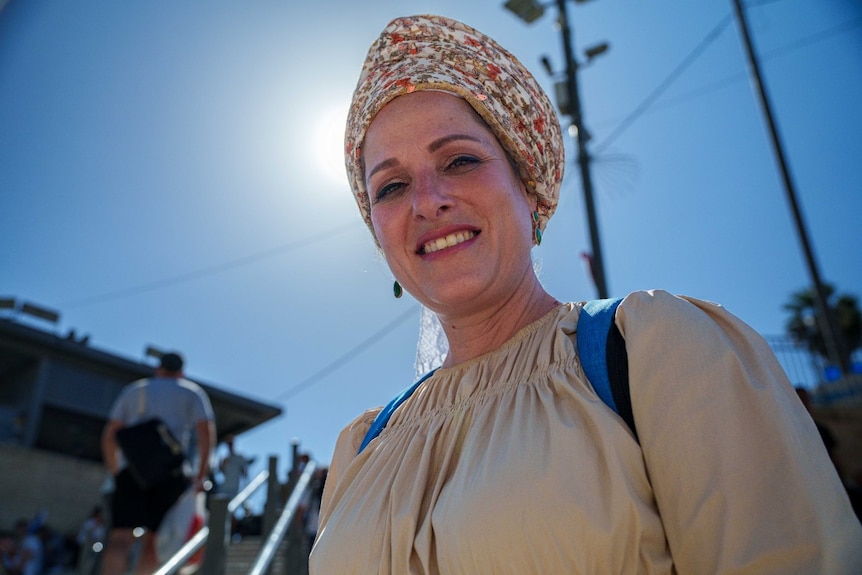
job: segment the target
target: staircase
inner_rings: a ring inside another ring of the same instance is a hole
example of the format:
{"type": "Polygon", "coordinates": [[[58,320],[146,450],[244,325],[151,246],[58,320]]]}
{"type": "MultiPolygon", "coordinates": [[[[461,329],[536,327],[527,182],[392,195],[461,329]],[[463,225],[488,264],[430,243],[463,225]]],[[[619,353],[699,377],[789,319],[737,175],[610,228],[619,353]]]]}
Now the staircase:
{"type": "Polygon", "coordinates": [[[301,472],[295,469],[292,477],[286,485],[278,484],[275,473],[276,461],[274,455],[270,460],[269,470],[262,471],[232,500],[225,494],[216,493],[209,501],[208,529],[198,533],[157,571],[157,575],[199,575],[204,574],[247,575],[256,567],[262,552],[266,555],[267,567],[263,575],[308,575],[308,540],[303,528],[301,515],[297,514],[304,496],[307,495],[311,480],[317,468],[316,462],[307,460],[301,472]],[[267,484],[267,501],[261,516],[249,515],[236,524],[228,519],[236,505],[240,505],[252,492],[267,484]],[[183,573],[176,568],[179,564],[190,570],[192,565],[185,565],[191,556],[199,551],[204,546],[204,559],[200,566],[194,565],[198,573],[183,573]],[[243,533],[241,539],[229,541],[229,522],[237,532],[243,533]],[[274,550],[269,541],[282,541],[274,550]],[[262,531],[269,533],[266,537],[259,535],[262,531]],[[290,494],[285,503],[285,494],[290,494]]]}
{"type": "MultiPolygon", "coordinates": [[[[263,538],[260,536],[246,536],[242,540],[235,542],[231,542],[227,549],[225,569],[226,575],[247,575],[254,565],[263,543],[263,538]]],[[[270,573],[284,573],[285,546],[283,542],[281,546],[276,554],[270,569],[270,573]]]]}

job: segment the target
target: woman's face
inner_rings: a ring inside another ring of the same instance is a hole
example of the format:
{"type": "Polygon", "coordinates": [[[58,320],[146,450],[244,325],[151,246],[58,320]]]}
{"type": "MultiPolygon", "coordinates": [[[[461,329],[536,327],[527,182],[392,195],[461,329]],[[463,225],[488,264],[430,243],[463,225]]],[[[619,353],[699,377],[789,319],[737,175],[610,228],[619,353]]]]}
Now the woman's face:
{"type": "Polygon", "coordinates": [[[371,203],[371,218],[378,240],[392,272],[403,287],[429,308],[438,312],[471,311],[482,305],[500,305],[515,293],[531,270],[530,250],[532,246],[532,208],[524,188],[496,137],[465,100],[444,92],[420,92],[398,97],[383,108],[370,125],[364,143],[365,180],[371,203]]]}

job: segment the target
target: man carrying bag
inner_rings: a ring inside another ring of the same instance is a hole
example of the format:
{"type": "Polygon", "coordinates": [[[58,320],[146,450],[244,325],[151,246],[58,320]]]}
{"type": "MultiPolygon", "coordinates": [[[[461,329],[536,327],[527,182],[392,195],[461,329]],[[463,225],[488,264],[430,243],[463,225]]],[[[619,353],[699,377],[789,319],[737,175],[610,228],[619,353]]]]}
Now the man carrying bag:
{"type": "Polygon", "coordinates": [[[135,574],[151,574],[159,565],[155,535],[166,513],[184,492],[191,487],[196,492],[201,491],[209,470],[210,451],[215,442],[214,419],[210,401],[201,387],[183,377],[183,359],[178,353],[167,353],[162,358],[154,377],[137,381],[125,387],[115,402],[102,435],[102,448],[105,465],[114,477],[115,488],[111,498],[111,527],[103,559],[103,575],[120,575],[126,572],[129,554],[135,540],[133,529],[141,527],[145,529],[135,574]],[[190,484],[190,467],[185,459],[193,430],[197,438],[198,468],[190,484]]]}

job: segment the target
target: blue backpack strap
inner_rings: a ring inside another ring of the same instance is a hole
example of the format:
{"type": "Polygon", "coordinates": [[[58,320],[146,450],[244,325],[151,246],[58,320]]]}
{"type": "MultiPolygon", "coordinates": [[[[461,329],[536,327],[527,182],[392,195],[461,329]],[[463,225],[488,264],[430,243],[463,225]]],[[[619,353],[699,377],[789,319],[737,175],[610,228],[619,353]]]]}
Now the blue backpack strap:
{"type": "MultiPolygon", "coordinates": [[[[632,411],[628,383],[627,353],[625,347],[625,342],[614,322],[614,316],[621,299],[605,299],[586,302],[580,315],[577,328],[577,345],[581,363],[589,381],[603,402],[607,405],[624,420],[637,438],[632,411]]],[[[397,408],[412,395],[421,384],[434,374],[436,370],[432,370],[392,400],[379,412],[366,434],[357,453],[360,453],[380,434],[397,408]]]]}
{"type": "Polygon", "coordinates": [[[435,369],[428,373],[397,396],[382,409],[375,418],[366,434],[358,451],[357,455],[363,451],[371,441],[377,437],[382,431],[397,408],[412,395],[417,388],[432,375],[437,370],[435,369]]]}
{"type": "Polygon", "coordinates": [[[615,312],[622,299],[618,298],[587,301],[584,305],[578,321],[577,332],[577,347],[583,369],[590,383],[602,401],[623,419],[637,438],[629,390],[628,366],[625,342],[614,321],[615,312]]]}

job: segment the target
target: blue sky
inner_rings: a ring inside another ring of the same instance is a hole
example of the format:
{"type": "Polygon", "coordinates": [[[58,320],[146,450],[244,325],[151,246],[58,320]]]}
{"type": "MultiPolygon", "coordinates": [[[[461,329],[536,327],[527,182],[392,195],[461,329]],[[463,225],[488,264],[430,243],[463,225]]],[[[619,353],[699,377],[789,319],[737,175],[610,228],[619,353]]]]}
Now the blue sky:
{"type": "MultiPolygon", "coordinates": [[[[462,20],[498,39],[522,60],[552,94],[553,81],[538,63],[544,53],[561,70],[562,44],[553,26],[553,10],[529,27],[502,8],[502,1],[434,0],[299,3],[282,0],[149,2],[11,0],[0,14],[0,293],[58,310],[63,316],[54,331],[90,334],[90,345],[139,361],[148,345],[185,352],[190,376],[284,407],[287,415],[239,438],[239,450],[286,459],[293,438],[316,458],[328,462],[339,430],[364,409],[382,404],[413,380],[419,312],[415,300],[392,298],[390,276],[356,210],[341,167],[340,140],[346,108],[367,48],[391,17],[434,12],[462,20]]],[[[569,6],[577,51],[606,40],[612,48],[580,71],[581,98],[595,156],[592,168],[610,295],[657,287],[722,303],[764,335],[782,334],[788,295],[811,284],[747,66],[730,0],[628,2],[623,0],[597,0],[569,6]]],[[[821,274],[842,292],[862,293],[862,189],[862,8],[853,0],[748,0],[749,20],[821,274]]],[[[535,254],[543,283],[561,301],[596,297],[580,254],[589,248],[578,172],[571,153],[560,206],[535,254]]]]}

